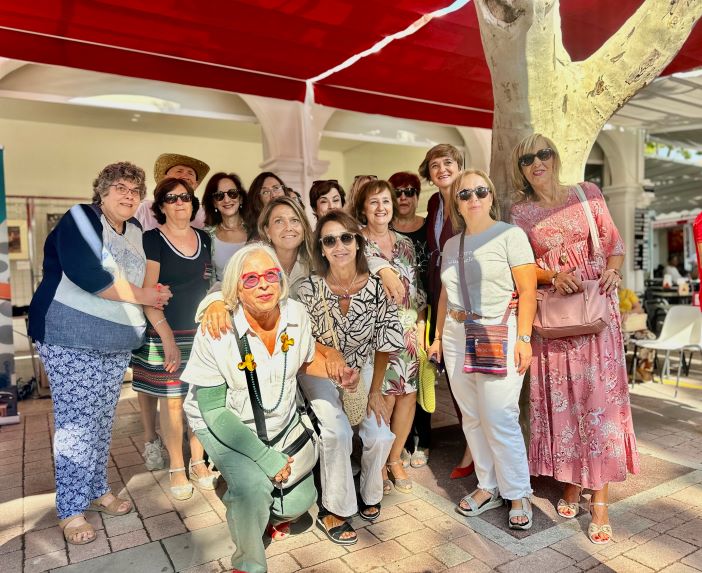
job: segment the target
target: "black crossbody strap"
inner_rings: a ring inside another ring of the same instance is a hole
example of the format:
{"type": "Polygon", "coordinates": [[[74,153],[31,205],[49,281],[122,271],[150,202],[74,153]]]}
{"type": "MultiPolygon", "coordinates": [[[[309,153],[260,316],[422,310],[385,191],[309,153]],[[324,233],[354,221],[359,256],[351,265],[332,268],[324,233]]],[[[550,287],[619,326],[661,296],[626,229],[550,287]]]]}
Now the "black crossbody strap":
{"type": "MultiPolygon", "coordinates": [[[[244,370],[247,383],[251,406],[258,436],[261,441],[268,445],[268,437],[266,428],[265,415],[260,405],[256,396],[260,396],[260,390],[256,370],[250,371],[247,367],[244,370]]],[[[233,331],[239,350],[242,363],[247,355],[244,339],[240,337],[236,327],[232,319],[233,331]]]]}

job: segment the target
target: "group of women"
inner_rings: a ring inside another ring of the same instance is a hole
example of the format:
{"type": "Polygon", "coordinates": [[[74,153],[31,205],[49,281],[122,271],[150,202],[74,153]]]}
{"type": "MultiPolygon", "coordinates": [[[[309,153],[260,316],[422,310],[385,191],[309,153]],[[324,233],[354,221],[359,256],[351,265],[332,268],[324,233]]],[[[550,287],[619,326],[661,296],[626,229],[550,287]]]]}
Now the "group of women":
{"type": "Polygon", "coordinates": [[[359,539],[349,519],[355,514],[370,522],[379,518],[384,493],[413,491],[407,468],[427,465],[431,444],[431,416],[416,406],[420,348],[435,362],[443,363],[467,444],[452,478],[476,472],[479,487],[456,504],[457,512],[472,517],[509,502],[508,527],[528,530],[532,524],[530,475],[550,475],[565,485],[556,512],[567,519],[579,513],[582,488],[591,489],[589,539],[604,544],[613,536],[607,513],[608,485],[638,471],[616,294],[625,249],[598,188],[581,183],[600,241],[589,240],[588,214],[578,190],[559,181],[560,160],[554,142],[539,134],[524,139],[513,152],[513,182],[518,194],[507,223],[502,222],[496,190],[485,172],[464,168],[462,154],[446,143],[430,149],[418,172],[439,190],[430,200],[426,220],[416,215],[421,180],[411,172],[396,173],[386,181],[370,175],[357,177],[347,195],[337,180],[314,181],[308,197],[316,222],[311,226],[299,197],[271,172],[258,175],[247,193],[237,175],[217,172],[207,183],[203,197],[205,231],[192,227],[200,204],[193,190],[204,177],[195,160],[178,155],[162,170],[151,207],[157,226],[143,233],[132,218],[145,194],[145,172],[128,162],[107,166],[95,181],[93,204],[73,207],[46,240],[43,280],[31,305],[30,328],[51,381],[56,423],[55,448],[58,516],[69,544],[94,541],[96,532],[83,516],[88,509],[118,515],[132,511],[131,502],[114,497],[107,486],[106,467],[114,411],[124,370],[131,360],[145,427],[145,461],[150,470],[164,463],[162,440],[155,432],[155,398],[161,401],[161,431],[170,463],[171,494],[186,500],[195,487],[214,489],[217,477],[207,455],[226,482],[227,521],[237,549],[231,560],[236,570],[257,573],[267,570],[262,538],[266,530],[275,540],[289,534],[290,524],[318,500],[306,444],[317,443],[321,487],[317,525],[334,544],[351,545],[359,539]],[[566,296],[580,290],[583,280],[598,280],[614,320],[599,334],[546,339],[532,332],[539,285],[566,296]],[[519,399],[526,371],[530,369],[528,448],[519,424],[519,399]],[[358,494],[351,459],[354,425],[362,442],[358,494]],[[501,341],[487,343],[466,333],[501,328],[501,341]],[[188,419],[190,461],[185,469],[182,410],[188,419]],[[305,421],[303,399],[316,418],[315,431],[305,421]]]}

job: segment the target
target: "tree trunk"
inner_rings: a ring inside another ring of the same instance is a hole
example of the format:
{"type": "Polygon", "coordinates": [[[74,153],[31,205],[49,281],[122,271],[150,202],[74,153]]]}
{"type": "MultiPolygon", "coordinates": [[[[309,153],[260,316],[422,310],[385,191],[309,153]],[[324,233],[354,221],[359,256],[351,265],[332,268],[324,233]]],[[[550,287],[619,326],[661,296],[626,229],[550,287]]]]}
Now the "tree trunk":
{"type": "Polygon", "coordinates": [[[614,113],[640,89],[657,77],[679,50],[702,14],[702,2],[698,0],[646,0],[632,16],[597,51],[584,61],[573,62],[562,44],[559,0],[475,0],[486,59],[491,71],[494,101],[491,175],[500,195],[504,218],[508,219],[512,193],[510,153],[524,136],[537,132],[550,136],[558,147],[562,162],[561,180],[566,183],[581,182],[588,155],[601,129],[614,113]]]}

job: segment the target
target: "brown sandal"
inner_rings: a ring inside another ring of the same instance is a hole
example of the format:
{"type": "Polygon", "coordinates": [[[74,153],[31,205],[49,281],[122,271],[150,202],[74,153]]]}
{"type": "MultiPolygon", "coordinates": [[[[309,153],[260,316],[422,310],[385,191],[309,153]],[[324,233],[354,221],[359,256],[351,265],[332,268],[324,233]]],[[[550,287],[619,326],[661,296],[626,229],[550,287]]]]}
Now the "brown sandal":
{"type": "Polygon", "coordinates": [[[73,527],[69,527],[69,524],[79,518],[85,519],[84,514],[77,514],[59,522],[59,526],[67,543],[74,545],[82,545],[94,542],[97,536],[94,528],[91,524],[87,522],[81,525],[73,527]],[[93,535],[84,540],[80,538],[81,534],[85,533],[90,531],[93,535]]]}
{"type": "Polygon", "coordinates": [[[131,501],[119,498],[120,497],[115,496],[112,502],[107,505],[103,505],[100,501],[112,492],[107,492],[109,493],[102,496],[102,497],[92,501],[87,509],[89,511],[94,511],[103,513],[114,516],[119,516],[124,515],[132,511],[133,507],[131,501]],[[119,508],[123,503],[129,504],[126,510],[119,510],[119,508]]]}

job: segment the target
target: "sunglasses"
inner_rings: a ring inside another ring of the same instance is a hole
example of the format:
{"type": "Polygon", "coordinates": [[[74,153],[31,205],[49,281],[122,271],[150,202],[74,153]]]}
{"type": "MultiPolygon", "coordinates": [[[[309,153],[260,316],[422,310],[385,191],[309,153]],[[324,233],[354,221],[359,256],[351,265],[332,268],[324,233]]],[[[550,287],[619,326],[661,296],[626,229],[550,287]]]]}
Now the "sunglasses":
{"type": "Polygon", "coordinates": [[[273,267],[259,274],[255,272],[246,273],[241,276],[242,286],[246,289],[251,289],[256,287],[259,283],[261,278],[265,279],[267,283],[271,284],[280,283],[282,276],[281,268],[273,267]]]}
{"type": "Polygon", "coordinates": [[[533,153],[525,154],[519,157],[518,162],[521,167],[529,166],[533,163],[536,157],[543,162],[548,160],[552,158],[554,154],[553,149],[549,148],[545,148],[533,153]]]}
{"type": "Polygon", "coordinates": [[[418,190],[416,188],[408,187],[406,188],[399,188],[395,189],[398,198],[404,195],[405,197],[410,198],[411,198],[418,194],[418,190]]]}
{"type": "Polygon", "coordinates": [[[347,246],[351,244],[355,239],[356,235],[355,233],[346,232],[339,235],[326,235],[320,239],[323,246],[327,248],[332,248],[337,244],[337,240],[340,240],[343,245],[347,246]]]}
{"type": "Polygon", "coordinates": [[[187,193],[175,194],[167,194],[164,198],[164,203],[170,204],[174,204],[180,199],[184,203],[190,203],[192,200],[192,195],[186,192],[187,193]]]}
{"type": "Polygon", "coordinates": [[[469,201],[474,193],[479,199],[483,199],[487,197],[490,193],[490,188],[483,186],[479,186],[474,189],[468,189],[470,188],[463,189],[457,193],[457,197],[462,201],[469,201]]]}
{"type": "Polygon", "coordinates": [[[314,180],[312,184],[313,186],[324,183],[338,184],[338,180],[334,179],[330,179],[326,180],[314,180]]]}
{"type": "Polygon", "coordinates": [[[235,200],[239,198],[239,191],[234,189],[230,190],[224,191],[217,191],[212,194],[213,199],[218,202],[223,200],[226,194],[229,199],[235,200]]]}
{"type": "Polygon", "coordinates": [[[357,175],[354,177],[354,181],[355,183],[358,179],[365,178],[366,178],[370,180],[376,180],[378,179],[377,175],[357,175]]]}

